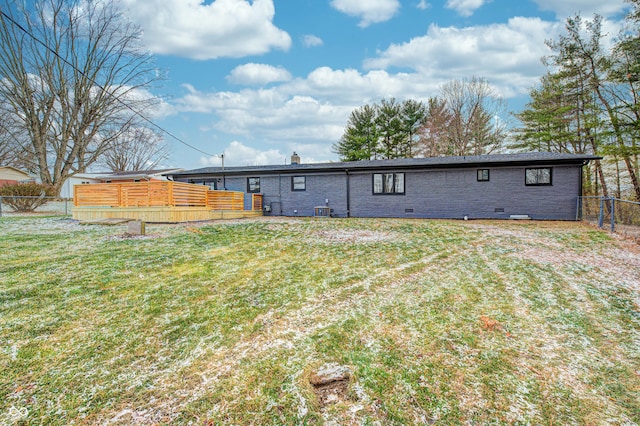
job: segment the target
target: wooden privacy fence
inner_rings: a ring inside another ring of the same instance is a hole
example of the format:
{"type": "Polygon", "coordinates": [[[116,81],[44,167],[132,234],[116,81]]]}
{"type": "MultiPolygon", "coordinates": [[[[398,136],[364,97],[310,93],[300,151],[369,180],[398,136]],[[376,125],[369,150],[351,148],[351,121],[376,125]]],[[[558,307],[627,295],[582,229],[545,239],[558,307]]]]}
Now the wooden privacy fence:
{"type": "Polygon", "coordinates": [[[227,191],[214,191],[205,186],[171,181],[147,181],[149,182],[91,184],[74,186],[74,207],[81,207],[204,207],[214,210],[244,210],[244,196],[243,192],[227,191]]]}
{"type": "Polygon", "coordinates": [[[242,192],[228,191],[220,191],[208,190],[207,197],[207,206],[215,210],[244,210],[244,195],[242,192]]]}

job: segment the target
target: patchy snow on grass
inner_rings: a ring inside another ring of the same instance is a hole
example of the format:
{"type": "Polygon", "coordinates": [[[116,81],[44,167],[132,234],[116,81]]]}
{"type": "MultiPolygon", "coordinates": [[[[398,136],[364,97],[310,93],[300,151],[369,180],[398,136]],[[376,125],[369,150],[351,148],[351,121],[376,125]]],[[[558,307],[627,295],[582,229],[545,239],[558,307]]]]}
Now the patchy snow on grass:
{"type": "Polygon", "coordinates": [[[335,243],[364,244],[396,240],[400,237],[390,232],[359,230],[324,230],[316,231],[313,236],[323,241],[335,243]]]}
{"type": "Polygon", "coordinates": [[[534,423],[638,424],[640,327],[639,314],[640,253],[637,246],[575,223],[541,223],[368,220],[327,220],[271,218],[150,227],[151,238],[127,238],[124,227],[89,227],[57,219],[0,219],[0,231],[13,246],[1,245],[0,285],[0,367],[7,372],[0,381],[0,388],[8,398],[0,407],[0,423],[49,422],[108,424],[190,423],[195,424],[295,424],[321,422],[328,424],[442,423],[449,424],[501,422],[534,423]],[[344,366],[351,372],[339,395],[322,405],[307,378],[326,365],[344,366]],[[28,259],[37,249],[39,260],[28,259]]]}

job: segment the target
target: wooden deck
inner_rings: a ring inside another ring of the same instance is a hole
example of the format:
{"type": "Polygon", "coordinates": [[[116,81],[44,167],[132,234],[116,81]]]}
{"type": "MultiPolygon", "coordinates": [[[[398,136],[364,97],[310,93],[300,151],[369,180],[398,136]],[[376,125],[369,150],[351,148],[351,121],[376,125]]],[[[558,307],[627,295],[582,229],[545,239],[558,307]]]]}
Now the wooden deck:
{"type": "Polygon", "coordinates": [[[219,219],[232,219],[262,216],[262,211],[236,210],[212,210],[207,208],[189,207],[131,207],[127,208],[109,207],[105,208],[95,207],[75,207],[71,210],[73,219],[84,221],[108,218],[123,218],[136,220],[140,220],[151,223],[173,223],[210,220],[219,219]]]}
{"type": "Polygon", "coordinates": [[[254,217],[262,215],[262,195],[252,194],[252,204],[250,210],[245,210],[244,201],[244,193],[232,191],[214,191],[205,186],[169,181],[151,181],[147,182],[76,185],[74,189],[74,204],[72,215],[74,219],[83,221],[101,219],[122,218],[162,223],[167,223],[254,217]]]}

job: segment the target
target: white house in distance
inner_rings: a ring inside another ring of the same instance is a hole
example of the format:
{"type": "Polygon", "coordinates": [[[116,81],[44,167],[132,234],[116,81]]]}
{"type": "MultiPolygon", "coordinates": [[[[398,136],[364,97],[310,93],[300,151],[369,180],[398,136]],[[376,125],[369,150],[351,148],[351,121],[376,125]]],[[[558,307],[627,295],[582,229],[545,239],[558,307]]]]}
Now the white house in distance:
{"type": "Polygon", "coordinates": [[[185,170],[182,168],[174,168],[170,169],[161,169],[117,172],[111,172],[89,173],[77,174],[66,180],[62,187],[60,195],[63,198],[73,198],[74,191],[73,186],[80,184],[111,183],[136,182],[154,181],[169,180],[164,174],[176,173],[185,170]]]}
{"type": "Polygon", "coordinates": [[[0,166],[0,186],[17,183],[24,182],[34,181],[34,178],[26,172],[23,171],[11,166],[0,166]]]}
{"type": "Polygon", "coordinates": [[[101,179],[97,178],[105,173],[83,173],[81,174],[77,174],[65,180],[64,184],[62,186],[60,194],[60,198],[73,198],[73,188],[75,185],[84,184],[101,183],[101,179]]]}

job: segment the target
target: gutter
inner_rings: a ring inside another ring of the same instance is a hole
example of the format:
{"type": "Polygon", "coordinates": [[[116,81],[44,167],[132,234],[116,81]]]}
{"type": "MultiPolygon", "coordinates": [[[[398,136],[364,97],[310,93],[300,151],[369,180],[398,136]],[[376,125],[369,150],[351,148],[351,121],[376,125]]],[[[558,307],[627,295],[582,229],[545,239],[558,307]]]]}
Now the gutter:
{"type": "Polygon", "coordinates": [[[241,176],[249,174],[274,175],[304,173],[321,173],[350,171],[351,173],[358,172],[393,170],[426,170],[501,167],[511,167],[545,165],[585,165],[592,159],[601,159],[601,157],[594,157],[590,159],[580,158],[544,159],[530,160],[492,161],[459,162],[430,164],[395,164],[387,165],[373,164],[360,166],[356,164],[352,167],[346,169],[339,162],[334,165],[320,164],[316,165],[310,164],[301,167],[289,168],[242,169],[232,170],[228,168],[208,171],[187,172],[171,174],[175,177],[190,178],[208,177],[215,175],[241,176]]]}

